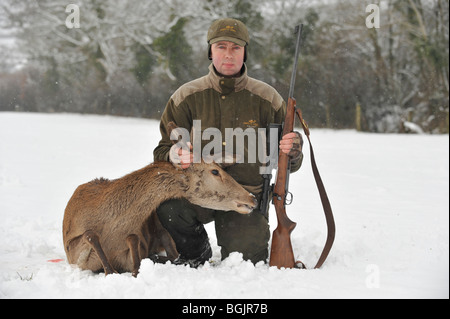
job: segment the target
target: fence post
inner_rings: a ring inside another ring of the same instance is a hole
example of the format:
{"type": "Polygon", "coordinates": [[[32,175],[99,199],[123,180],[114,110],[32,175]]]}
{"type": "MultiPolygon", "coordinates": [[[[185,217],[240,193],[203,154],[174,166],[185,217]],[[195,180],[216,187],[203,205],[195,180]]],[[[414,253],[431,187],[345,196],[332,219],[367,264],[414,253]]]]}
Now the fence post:
{"type": "Polygon", "coordinates": [[[357,131],[361,131],[361,106],[359,102],[356,103],[355,118],[355,126],[357,131]]]}

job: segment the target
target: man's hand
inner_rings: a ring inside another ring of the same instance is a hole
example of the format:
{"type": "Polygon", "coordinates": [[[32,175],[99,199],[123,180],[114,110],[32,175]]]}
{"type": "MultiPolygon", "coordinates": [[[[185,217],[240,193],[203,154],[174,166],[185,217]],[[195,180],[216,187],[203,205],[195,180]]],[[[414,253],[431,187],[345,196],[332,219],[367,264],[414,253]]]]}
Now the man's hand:
{"type": "Polygon", "coordinates": [[[171,162],[174,166],[179,168],[186,169],[193,163],[193,153],[191,152],[193,148],[190,142],[187,142],[187,143],[189,147],[190,151],[186,151],[188,150],[179,147],[179,145],[175,144],[171,147],[169,154],[169,158],[171,162]]]}
{"type": "Polygon", "coordinates": [[[286,154],[291,158],[291,161],[295,161],[299,159],[300,158],[303,144],[303,140],[300,134],[300,133],[295,131],[284,135],[280,141],[280,150],[284,152],[286,154]]]}

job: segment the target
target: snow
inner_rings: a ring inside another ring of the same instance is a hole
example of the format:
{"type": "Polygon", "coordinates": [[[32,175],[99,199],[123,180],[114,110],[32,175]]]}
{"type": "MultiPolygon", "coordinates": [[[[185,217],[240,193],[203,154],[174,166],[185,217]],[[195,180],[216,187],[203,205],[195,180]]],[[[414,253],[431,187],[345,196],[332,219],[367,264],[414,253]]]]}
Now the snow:
{"type": "Polygon", "coordinates": [[[405,128],[406,129],[413,133],[423,134],[424,133],[421,127],[418,125],[414,123],[407,121],[406,120],[403,124],[405,128]]]}
{"type": "MultiPolygon", "coordinates": [[[[154,264],[148,259],[143,260],[137,279],[128,273],[108,276],[80,270],[67,264],[62,243],[62,222],[65,205],[78,185],[98,177],[117,178],[142,167],[152,161],[152,152],[159,139],[159,122],[154,120],[68,114],[0,113],[0,298],[225,298],[229,299],[250,298],[449,298],[449,135],[407,135],[359,133],[352,130],[337,131],[312,128],[311,136],[319,168],[333,207],[337,230],[335,243],[329,257],[320,270],[277,269],[261,263],[256,265],[243,261],[240,254],[234,252],[227,260],[221,261],[213,224],[206,225],[213,248],[213,261],[198,269],[181,266],[154,264]]],[[[309,151],[305,147],[305,161],[300,171],[292,175],[290,189],[294,195],[294,202],[287,208],[288,216],[298,224],[292,235],[295,256],[309,267],[314,267],[325,241],[326,225],[310,168],[309,151]]],[[[275,213],[272,206],[270,220],[272,231],[276,226],[275,213]]]]}

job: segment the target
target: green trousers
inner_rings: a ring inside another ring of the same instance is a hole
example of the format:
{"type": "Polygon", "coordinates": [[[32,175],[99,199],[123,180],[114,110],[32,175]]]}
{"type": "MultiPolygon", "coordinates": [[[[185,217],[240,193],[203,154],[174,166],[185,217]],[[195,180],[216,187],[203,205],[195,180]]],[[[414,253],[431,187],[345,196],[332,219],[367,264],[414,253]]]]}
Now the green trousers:
{"type": "Polygon", "coordinates": [[[262,261],[266,262],[268,258],[268,244],[270,237],[269,225],[267,218],[257,210],[247,215],[243,215],[233,211],[222,211],[206,209],[192,204],[184,199],[173,199],[164,203],[157,209],[157,213],[162,225],[166,228],[173,238],[180,256],[184,259],[197,259],[201,256],[205,257],[209,259],[211,256],[208,236],[203,225],[214,221],[218,245],[221,247],[221,256],[223,260],[233,252],[239,252],[243,254],[244,260],[249,260],[255,263],[262,261]]]}

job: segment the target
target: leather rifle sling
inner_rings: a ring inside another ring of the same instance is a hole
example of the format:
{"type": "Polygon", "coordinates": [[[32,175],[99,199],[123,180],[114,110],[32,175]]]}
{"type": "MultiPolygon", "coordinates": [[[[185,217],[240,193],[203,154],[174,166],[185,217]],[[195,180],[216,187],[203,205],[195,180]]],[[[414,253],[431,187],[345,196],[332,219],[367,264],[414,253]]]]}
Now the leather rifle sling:
{"type": "Polygon", "coordinates": [[[315,159],[313,148],[310,139],[310,134],[308,126],[304,120],[300,109],[296,109],[296,113],[298,117],[303,128],[304,132],[307,137],[310,147],[310,154],[311,162],[313,173],[320,196],[324,213],[325,215],[327,226],[327,237],[326,242],[320,257],[315,267],[313,268],[320,268],[326,259],[332,247],[335,237],[335,224],[333,215],[330,203],[323,183],[318,170],[315,159]]]}

